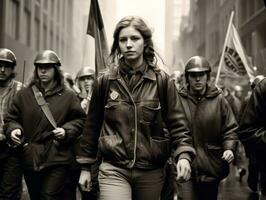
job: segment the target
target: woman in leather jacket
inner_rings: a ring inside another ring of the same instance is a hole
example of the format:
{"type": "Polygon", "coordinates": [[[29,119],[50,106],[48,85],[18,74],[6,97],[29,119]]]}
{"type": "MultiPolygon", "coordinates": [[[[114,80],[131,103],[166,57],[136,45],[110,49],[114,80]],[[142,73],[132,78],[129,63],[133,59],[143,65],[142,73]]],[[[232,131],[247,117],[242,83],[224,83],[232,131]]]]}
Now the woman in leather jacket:
{"type": "Polygon", "coordinates": [[[113,35],[114,41],[112,46],[110,55],[112,62],[111,69],[97,80],[94,87],[88,114],[80,144],[82,150],[77,160],[81,163],[83,169],[80,178],[80,185],[85,190],[90,190],[90,167],[95,161],[98,149],[98,146],[103,160],[99,168],[100,199],[116,200],[117,199],[133,199],[144,200],[148,199],[159,200],[164,180],[164,166],[167,160],[170,156],[171,148],[174,152],[175,163],[177,162],[178,179],[188,180],[190,176],[190,163],[194,156],[191,138],[183,108],[173,83],[165,73],[167,88],[164,88],[167,94],[165,98],[167,104],[166,117],[164,120],[167,127],[164,128],[162,119],[161,106],[158,94],[158,87],[156,79],[156,73],[163,73],[156,64],[156,59],[153,46],[151,31],[140,17],[129,16],[122,19],[117,25],[113,35]],[[100,88],[104,85],[109,85],[109,88],[100,88]],[[105,90],[107,90],[105,94],[100,93],[105,90]]]}

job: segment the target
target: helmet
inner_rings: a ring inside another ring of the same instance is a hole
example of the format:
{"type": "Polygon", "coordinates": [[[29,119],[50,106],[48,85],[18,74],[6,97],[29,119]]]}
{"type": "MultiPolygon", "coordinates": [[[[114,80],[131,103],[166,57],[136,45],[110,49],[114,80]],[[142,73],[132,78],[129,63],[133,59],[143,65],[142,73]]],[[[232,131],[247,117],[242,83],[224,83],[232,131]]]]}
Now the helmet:
{"type": "Polygon", "coordinates": [[[82,70],[81,68],[77,74],[76,78],[78,79],[85,76],[94,76],[95,72],[96,71],[92,68],[88,66],[85,66],[87,67],[83,67],[82,70]]]}
{"type": "Polygon", "coordinates": [[[16,64],[16,58],[14,53],[10,50],[6,48],[0,48],[0,61],[3,61],[9,63],[13,66],[17,65],[16,64]]]}
{"type": "Polygon", "coordinates": [[[41,64],[53,64],[57,66],[61,66],[61,63],[59,58],[55,52],[51,50],[46,50],[39,52],[36,57],[34,61],[34,64],[35,66],[41,64]]]}
{"type": "Polygon", "coordinates": [[[211,72],[211,68],[209,63],[206,58],[199,56],[194,56],[190,58],[187,62],[185,66],[185,73],[192,72],[211,72]]]}
{"type": "Polygon", "coordinates": [[[254,80],[253,80],[251,84],[251,88],[254,89],[258,83],[260,83],[265,77],[262,75],[257,75],[254,80]]]}

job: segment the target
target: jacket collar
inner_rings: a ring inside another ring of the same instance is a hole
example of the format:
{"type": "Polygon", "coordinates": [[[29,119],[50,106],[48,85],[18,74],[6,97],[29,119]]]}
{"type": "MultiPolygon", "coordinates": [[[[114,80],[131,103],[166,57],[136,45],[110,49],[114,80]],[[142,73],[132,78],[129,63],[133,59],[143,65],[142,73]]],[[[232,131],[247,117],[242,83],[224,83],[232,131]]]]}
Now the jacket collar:
{"type": "MultiPolygon", "coordinates": [[[[120,66],[112,66],[108,71],[107,73],[109,78],[109,80],[113,80],[120,79],[121,77],[121,73],[119,69],[120,66]]],[[[155,72],[156,73],[151,66],[147,65],[146,69],[143,74],[143,78],[150,79],[148,80],[156,81],[156,76],[155,72]]]]}
{"type": "Polygon", "coordinates": [[[63,93],[62,92],[65,88],[65,86],[61,84],[57,84],[52,88],[46,92],[45,93],[43,89],[39,84],[35,84],[36,86],[42,93],[45,97],[50,96],[57,94],[63,93]]]}
{"type": "MultiPolygon", "coordinates": [[[[208,98],[212,98],[217,96],[222,93],[222,90],[221,89],[216,87],[216,86],[212,84],[208,84],[207,87],[207,89],[205,95],[203,95],[203,97],[208,98]]],[[[181,88],[179,92],[181,96],[186,97],[190,97],[188,96],[192,97],[191,96],[189,93],[188,87],[187,86],[183,86],[185,87],[181,88]]]]}

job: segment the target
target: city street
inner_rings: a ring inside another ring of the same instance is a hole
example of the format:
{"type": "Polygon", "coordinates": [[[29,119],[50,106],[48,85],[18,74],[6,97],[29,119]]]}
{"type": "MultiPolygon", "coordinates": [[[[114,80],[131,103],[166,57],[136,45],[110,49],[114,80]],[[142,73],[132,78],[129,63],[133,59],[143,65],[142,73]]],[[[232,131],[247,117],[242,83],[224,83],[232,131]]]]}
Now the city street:
{"type": "Polygon", "coordinates": [[[245,175],[243,181],[241,182],[238,181],[238,177],[235,176],[235,174],[234,170],[231,170],[231,172],[228,178],[221,183],[220,190],[219,195],[220,193],[218,200],[258,200],[258,195],[254,193],[252,193],[250,189],[248,187],[246,181],[247,175],[245,175]]]}

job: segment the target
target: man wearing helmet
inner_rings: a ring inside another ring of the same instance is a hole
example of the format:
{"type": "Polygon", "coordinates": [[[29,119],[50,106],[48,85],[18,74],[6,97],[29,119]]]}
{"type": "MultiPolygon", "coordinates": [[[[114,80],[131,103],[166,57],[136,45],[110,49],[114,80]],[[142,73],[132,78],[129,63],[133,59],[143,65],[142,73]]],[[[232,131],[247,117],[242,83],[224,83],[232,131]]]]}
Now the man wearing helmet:
{"type": "Polygon", "coordinates": [[[179,194],[181,198],[185,200],[198,199],[209,199],[213,200],[217,199],[219,182],[229,174],[229,164],[234,158],[235,145],[237,140],[237,136],[235,132],[237,125],[234,115],[228,103],[224,97],[221,90],[216,88],[210,81],[210,76],[211,68],[208,62],[204,57],[194,56],[187,61],[185,68],[185,76],[186,86],[182,89],[179,92],[184,109],[188,119],[190,122],[190,126],[193,138],[193,142],[197,155],[194,162],[192,164],[192,175],[190,181],[185,183],[179,184],[180,189],[179,194]]]}
{"type": "Polygon", "coordinates": [[[243,110],[239,125],[238,135],[245,148],[247,156],[249,157],[251,166],[249,166],[249,176],[247,181],[250,188],[255,192],[259,189],[261,190],[261,195],[260,199],[266,199],[266,161],[265,157],[266,149],[266,143],[265,139],[266,131],[266,126],[265,122],[266,118],[266,80],[264,76],[258,75],[251,84],[252,92],[248,102],[243,110]],[[260,188],[258,188],[259,184],[260,188]]]}
{"type": "Polygon", "coordinates": [[[77,73],[76,80],[77,85],[80,91],[78,95],[81,101],[81,106],[87,114],[88,112],[90,99],[91,99],[93,85],[94,81],[95,71],[91,67],[87,66],[85,67],[84,67],[77,73]]]}
{"type": "Polygon", "coordinates": [[[4,120],[5,115],[6,117],[7,110],[10,106],[16,93],[21,89],[22,83],[14,80],[15,74],[14,70],[16,65],[16,59],[15,55],[11,50],[4,48],[0,48],[0,117],[1,121],[0,126],[0,172],[0,199],[9,199],[16,200],[20,199],[21,193],[21,187],[22,173],[21,168],[19,164],[19,160],[14,149],[10,148],[7,144],[6,137],[3,132],[4,120]]]}
{"type": "Polygon", "coordinates": [[[8,111],[4,127],[7,137],[10,138],[15,145],[22,145],[21,152],[22,153],[21,160],[23,164],[24,175],[29,193],[31,199],[74,199],[75,195],[71,193],[70,186],[71,167],[74,161],[74,153],[73,148],[74,142],[81,132],[85,118],[85,114],[80,105],[78,99],[73,91],[65,87],[63,74],[60,68],[61,63],[56,53],[50,50],[45,50],[38,53],[34,62],[35,68],[32,79],[27,87],[19,91],[8,111]],[[46,110],[50,110],[51,115],[45,113],[45,108],[43,108],[45,104],[50,106],[46,110]],[[38,162],[33,162],[30,156],[34,157],[38,162]],[[36,156],[34,156],[35,151],[40,153],[36,156]],[[52,115],[55,122],[51,121],[52,115]]]}
{"type": "MultiPolygon", "coordinates": [[[[87,115],[89,108],[90,101],[91,99],[93,86],[95,78],[95,71],[92,67],[88,66],[85,66],[79,70],[76,76],[76,84],[79,90],[78,93],[78,97],[80,101],[81,106],[86,113],[87,115]]],[[[98,180],[98,172],[101,158],[99,161],[93,164],[91,168],[91,176],[92,182],[90,191],[84,191],[80,188],[79,187],[81,194],[81,199],[84,200],[88,199],[92,200],[96,200],[99,191],[98,180]]],[[[80,175],[80,171],[79,170],[78,176],[80,175]]],[[[79,148],[78,146],[77,149],[79,148]]]]}

